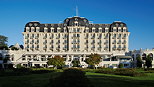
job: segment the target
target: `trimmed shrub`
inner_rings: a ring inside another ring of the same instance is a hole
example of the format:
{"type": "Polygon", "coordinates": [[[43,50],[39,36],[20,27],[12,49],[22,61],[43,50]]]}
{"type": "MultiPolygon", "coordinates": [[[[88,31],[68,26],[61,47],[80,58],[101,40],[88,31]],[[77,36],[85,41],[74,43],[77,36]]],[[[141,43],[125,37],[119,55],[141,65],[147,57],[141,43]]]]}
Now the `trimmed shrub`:
{"type": "Polygon", "coordinates": [[[145,72],[148,73],[154,73],[154,68],[148,68],[144,69],[145,72]]]}
{"type": "Polygon", "coordinates": [[[30,68],[32,69],[31,73],[35,74],[39,74],[52,72],[60,72],[64,71],[60,69],[56,69],[44,68],[30,68]]]}
{"type": "Polygon", "coordinates": [[[63,70],[65,71],[61,73],[61,74],[56,76],[52,75],[50,81],[50,87],[89,87],[88,81],[89,83],[89,81],[85,75],[85,71],[84,73],[82,70],[75,68],[71,68],[69,69],[63,70]]]}
{"type": "Polygon", "coordinates": [[[136,69],[128,68],[123,68],[113,69],[109,68],[105,68],[103,69],[99,69],[94,72],[98,73],[109,74],[119,75],[130,76],[144,76],[146,75],[142,72],[137,72],[136,69]]]}
{"type": "Polygon", "coordinates": [[[109,68],[103,68],[105,69],[100,69],[96,70],[96,73],[100,73],[109,74],[114,74],[114,71],[116,70],[109,68]]]}
{"type": "Polygon", "coordinates": [[[139,72],[138,73],[135,69],[129,68],[120,68],[122,69],[118,68],[120,69],[116,69],[114,74],[118,75],[131,76],[144,76],[146,74],[139,72]]]}
{"type": "Polygon", "coordinates": [[[146,68],[143,70],[148,71],[154,71],[154,68],[146,68]]]}

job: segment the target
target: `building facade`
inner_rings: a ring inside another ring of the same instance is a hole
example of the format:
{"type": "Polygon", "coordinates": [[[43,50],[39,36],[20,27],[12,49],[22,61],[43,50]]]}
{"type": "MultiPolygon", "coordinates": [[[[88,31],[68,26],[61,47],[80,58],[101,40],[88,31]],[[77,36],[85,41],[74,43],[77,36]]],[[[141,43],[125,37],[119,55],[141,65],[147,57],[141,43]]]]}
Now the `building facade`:
{"type": "Polygon", "coordinates": [[[136,66],[137,64],[136,65],[137,61],[136,58],[139,57],[140,57],[143,63],[142,62],[142,67],[145,67],[146,69],[145,61],[146,63],[146,58],[149,56],[151,58],[152,62],[152,68],[154,68],[154,55],[153,57],[154,53],[154,49],[143,49],[145,50],[141,49],[139,50],[134,50],[129,52],[128,55],[131,56],[132,56],[134,63],[134,67],[138,67],[136,66]]]}
{"type": "Polygon", "coordinates": [[[74,60],[78,60],[80,61],[80,65],[81,67],[85,67],[89,66],[83,61],[92,53],[96,53],[100,55],[101,55],[102,60],[100,64],[97,66],[102,66],[106,67],[115,66],[117,67],[119,63],[123,63],[127,65],[129,65],[125,67],[131,66],[130,65],[131,58],[129,57],[127,63],[125,56],[124,58],[125,52],[128,52],[129,34],[128,29],[126,24],[120,21],[116,21],[110,24],[94,24],[89,22],[88,19],[81,17],[76,16],[68,18],[67,18],[62,22],[64,23],[50,24],[42,24],[39,22],[30,22],[25,25],[24,32],[22,33],[24,38],[24,49],[22,50],[14,51],[10,52],[10,54],[15,56],[16,55],[17,56],[13,58],[12,63],[15,65],[19,64],[19,63],[26,67],[32,67],[34,66],[39,67],[39,66],[43,67],[47,67],[47,59],[50,58],[54,57],[55,55],[59,55],[65,58],[65,64],[68,68],[72,66],[72,61],[74,60]],[[117,59],[112,59],[113,56],[119,56],[115,58],[117,59]]]}
{"type": "MultiPolygon", "coordinates": [[[[111,24],[94,24],[89,22],[86,18],[74,16],[76,17],[66,18],[63,23],[55,24],[42,24],[38,22],[30,22],[26,24],[25,29],[23,33],[24,39],[24,46],[25,52],[26,52],[24,56],[26,57],[25,60],[28,59],[34,58],[36,60],[46,61],[46,58],[51,58],[55,55],[59,55],[65,58],[66,62],[66,65],[71,66],[71,61],[75,59],[79,59],[82,66],[86,66],[88,64],[85,64],[84,60],[92,53],[96,53],[100,54],[103,58],[107,58],[111,56],[120,55],[124,55],[128,50],[128,43],[129,37],[130,31],[129,33],[125,23],[118,21],[114,22],[111,24]]],[[[45,63],[44,61],[43,66],[45,66],[46,62],[45,63]]]]}

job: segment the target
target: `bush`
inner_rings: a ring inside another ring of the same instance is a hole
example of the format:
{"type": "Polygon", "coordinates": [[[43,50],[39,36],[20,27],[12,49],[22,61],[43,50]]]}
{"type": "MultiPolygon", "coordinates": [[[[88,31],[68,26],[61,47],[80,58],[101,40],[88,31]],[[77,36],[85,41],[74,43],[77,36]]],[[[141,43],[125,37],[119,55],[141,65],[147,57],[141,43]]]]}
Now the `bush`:
{"type": "Polygon", "coordinates": [[[21,68],[7,69],[0,70],[0,76],[15,76],[24,75],[35,74],[39,74],[53,72],[62,72],[62,70],[58,69],[54,70],[56,69],[42,68],[27,68],[21,67],[21,68]]]}
{"type": "Polygon", "coordinates": [[[120,68],[123,68],[124,66],[125,65],[121,63],[117,66],[120,68]]]}
{"type": "Polygon", "coordinates": [[[119,75],[130,76],[144,76],[146,75],[142,72],[137,72],[136,69],[128,68],[123,68],[113,69],[109,68],[105,68],[103,69],[99,69],[94,72],[98,73],[109,74],[119,75]]]}
{"type": "Polygon", "coordinates": [[[118,75],[131,76],[144,76],[146,74],[139,72],[138,73],[135,69],[129,68],[124,68],[120,69],[121,68],[117,69],[116,70],[114,74],[118,75]]]}
{"type": "Polygon", "coordinates": [[[69,68],[71,69],[65,69],[64,72],[63,72],[59,75],[56,76],[56,77],[53,75],[50,80],[50,86],[53,87],[89,87],[88,80],[86,76],[85,77],[85,72],[82,71],[82,70],[74,68],[69,68]]]}
{"type": "Polygon", "coordinates": [[[148,73],[154,73],[154,68],[148,68],[144,69],[145,72],[148,73]]]}
{"type": "Polygon", "coordinates": [[[44,68],[30,68],[32,69],[31,73],[35,74],[39,74],[52,72],[60,72],[64,71],[60,69],[56,69],[44,68]]]}
{"type": "Polygon", "coordinates": [[[31,70],[32,69],[24,68],[18,68],[20,69],[14,68],[16,69],[5,69],[0,71],[0,76],[13,76],[26,75],[30,74],[31,70]]]}
{"type": "Polygon", "coordinates": [[[21,64],[17,64],[16,67],[17,68],[22,68],[22,65],[21,64]]]}
{"type": "Polygon", "coordinates": [[[110,68],[105,68],[103,69],[99,69],[95,72],[98,73],[110,74],[113,74],[115,70],[110,68]]]}
{"type": "Polygon", "coordinates": [[[98,69],[81,69],[86,72],[91,72],[95,73],[97,70],[98,69]]]}
{"type": "Polygon", "coordinates": [[[143,69],[146,71],[154,71],[154,68],[145,68],[147,69],[143,69]]]}

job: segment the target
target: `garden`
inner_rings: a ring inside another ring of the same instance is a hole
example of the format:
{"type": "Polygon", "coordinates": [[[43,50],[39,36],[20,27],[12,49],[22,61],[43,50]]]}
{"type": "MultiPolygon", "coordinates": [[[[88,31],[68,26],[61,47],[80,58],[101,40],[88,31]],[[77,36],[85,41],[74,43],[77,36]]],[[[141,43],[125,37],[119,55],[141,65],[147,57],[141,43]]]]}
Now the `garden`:
{"type": "Polygon", "coordinates": [[[120,87],[124,86],[126,87],[130,86],[135,87],[153,87],[154,81],[154,69],[141,69],[143,68],[137,69],[113,69],[108,68],[92,69],[72,68],[57,69],[47,68],[15,68],[17,69],[12,69],[0,70],[0,87],[112,87],[110,86],[116,87],[120,87]]]}

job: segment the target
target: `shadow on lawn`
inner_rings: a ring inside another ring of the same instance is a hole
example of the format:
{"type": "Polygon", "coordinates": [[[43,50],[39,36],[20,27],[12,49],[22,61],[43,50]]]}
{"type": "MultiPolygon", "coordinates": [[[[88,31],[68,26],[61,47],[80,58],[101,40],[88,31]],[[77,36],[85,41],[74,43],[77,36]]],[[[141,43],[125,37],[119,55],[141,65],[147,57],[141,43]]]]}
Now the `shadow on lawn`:
{"type": "Polygon", "coordinates": [[[87,75],[87,76],[95,87],[154,87],[154,80],[136,80],[129,78],[121,77],[111,76],[107,76],[103,75],[105,76],[101,75],[87,75]]]}

